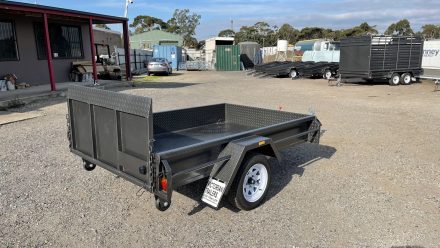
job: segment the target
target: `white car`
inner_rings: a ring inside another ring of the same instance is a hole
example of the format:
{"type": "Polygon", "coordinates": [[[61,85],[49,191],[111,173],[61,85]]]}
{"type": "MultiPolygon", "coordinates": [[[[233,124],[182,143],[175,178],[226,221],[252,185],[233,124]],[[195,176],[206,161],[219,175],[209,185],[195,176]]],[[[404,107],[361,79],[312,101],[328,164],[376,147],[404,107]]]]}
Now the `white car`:
{"type": "Polygon", "coordinates": [[[147,67],[148,71],[148,76],[152,74],[157,74],[159,73],[163,74],[168,75],[172,74],[172,68],[171,66],[172,62],[169,62],[167,59],[163,58],[154,58],[150,61],[149,62],[147,67]]]}

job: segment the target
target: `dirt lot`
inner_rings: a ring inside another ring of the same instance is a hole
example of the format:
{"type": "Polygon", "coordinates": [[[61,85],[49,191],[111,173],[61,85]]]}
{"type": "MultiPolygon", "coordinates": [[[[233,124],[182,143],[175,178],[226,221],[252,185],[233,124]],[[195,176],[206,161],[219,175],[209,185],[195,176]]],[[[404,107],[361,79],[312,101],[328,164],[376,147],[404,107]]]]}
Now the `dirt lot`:
{"type": "Polygon", "coordinates": [[[199,203],[204,185],[199,183],[184,187],[173,196],[173,204],[167,212],[160,212],[155,209],[151,195],[147,193],[141,194],[136,186],[100,168],[92,172],[83,171],[80,159],[69,153],[66,135],[66,106],[63,100],[54,100],[25,107],[17,111],[42,111],[41,117],[0,127],[0,246],[46,246],[107,247],[184,246],[305,247],[385,247],[409,245],[436,247],[440,244],[440,92],[433,92],[433,83],[429,82],[407,86],[391,87],[387,85],[346,85],[342,87],[329,87],[324,80],[259,79],[247,76],[242,72],[187,72],[134,88],[123,88],[125,92],[152,97],[155,111],[225,102],[305,113],[313,110],[322,122],[325,132],[320,146],[307,144],[283,151],[284,160],[277,167],[268,201],[259,208],[251,212],[236,211],[225,200],[218,211],[199,203]]]}

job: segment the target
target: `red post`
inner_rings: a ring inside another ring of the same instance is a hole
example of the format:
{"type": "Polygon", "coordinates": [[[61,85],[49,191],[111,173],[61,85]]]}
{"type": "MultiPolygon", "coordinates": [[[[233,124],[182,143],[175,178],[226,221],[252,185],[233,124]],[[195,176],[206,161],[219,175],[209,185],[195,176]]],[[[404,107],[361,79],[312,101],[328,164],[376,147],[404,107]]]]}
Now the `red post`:
{"type": "Polygon", "coordinates": [[[89,25],[90,41],[92,57],[93,73],[94,82],[96,83],[97,79],[98,79],[97,76],[96,59],[96,54],[94,38],[93,25],[93,20],[90,16],[89,21],[89,25]]]}
{"type": "Polygon", "coordinates": [[[44,33],[45,39],[46,53],[48,65],[49,75],[50,79],[51,91],[56,91],[56,83],[54,78],[54,74],[52,57],[52,53],[50,40],[49,33],[48,20],[47,13],[43,13],[44,33]]]}
{"type": "Polygon", "coordinates": [[[129,38],[128,25],[128,21],[124,21],[123,23],[123,27],[124,45],[125,60],[126,70],[126,79],[128,82],[131,78],[131,70],[130,53],[129,38]]]}

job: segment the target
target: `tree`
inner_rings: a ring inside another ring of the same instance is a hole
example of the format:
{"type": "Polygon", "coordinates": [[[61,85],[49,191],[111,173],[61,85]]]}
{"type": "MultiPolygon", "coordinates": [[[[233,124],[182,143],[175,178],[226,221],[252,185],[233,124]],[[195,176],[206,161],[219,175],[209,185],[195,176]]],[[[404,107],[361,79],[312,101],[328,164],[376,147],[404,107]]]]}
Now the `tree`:
{"type": "Polygon", "coordinates": [[[398,23],[393,23],[389,26],[385,32],[386,35],[413,35],[414,33],[412,29],[408,20],[406,19],[404,19],[397,22],[398,23]]]}
{"type": "Polygon", "coordinates": [[[109,26],[105,24],[95,24],[95,27],[104,29],[109,30],[111,30],[109,26]]]}
{"type": "Polygon", "coordinates": [[[440,37],[440,25],[427,24],[422,26],[421,35],[426,39],[439,39],[440,37]]]}
{"type": "Polygon", "coordinates": [[[135,28],[135,32],[136,34],[145,32],[150,31],[156,29],[166,29],[168,28],[167,23],[162,20],[162,19],[149,16],[142,15],[138,15],[140,16],[135,17],[132,24],[130,24],[130,27],[135,28]]]}
{"type": "Polygon", "coordinates": [[[189,36],[191,37],[184,38],[184,43],[186,47],[191,48],[198,48],[198,44],[199,44],[198,40],[196,38],[189,36]]]}
{"type": "Polygon", "coordinates": [[[365,33],[363,34],[378,34],[378,32],[376,28],[376,26],[370,26],[367,22],[363,22],[365,23],[362,23],[358,26],[360,30],[361,30],[365,33]]]}
{"type": "Polygon", "coordinates": [[[235,35],[235,42],[238,43],[246,41],[256,41],[257,32],[255,28],[252,26],[242,26],[239,31],[235,35]]]}
{"type": "Polygon", "coordinates": [[[233,30],[229,29],[225,29],[225,30],[220,31],[218,35],[220,37],[233,37],[235,36],[235,32],[233,30]]]}
{"type": "Polygon", "coordinates": [[[200,23],[201,15],[194,13],[190,13],[190,9],[176,9],[174,12],[173,17],[167,22],[168,26],[167,31],[178,34],[183,36],[184,41],[184,45],[187,46],[192,45],[193,39],[194,34],[195,36],[195,31],[197,27],[200,23]]]}
{"type": "Polygon", "coordinates": [[[296,28],[295,30],[291,25],[286,23],[287,24],[284,24],[278,29],[277,36],[278,39],[287,40],[292,44],[296,43],[297,39],[298,34],[299,36],[299,32],[296,28]]]}
{"type": "Polygon", "coordinates": [[[240,31],[235,34],[235,42],[237,43],[247,41],[253,41],[258,43],[263,46],[272,46],[276,44],[277,38],[277,27],[275,26],[271,27],[268,23],[264,22],[258,22],[251,26],[241,26],[240,31]]]}
{"type": "Polygon", "coordinates": [[[299,40],[318,39],[326,38],[325,36],[329,33],[328,30],[318,27],[304,27],[300,32],[298,38],[299,40]]]}
{"type": "Polygon", "coordinates": [[[339,38],[346,37],[359,36],[371,34],[378,34],[378,31],[376,30],[376,26],[371,26],[367,23],[365,22],[363,23],[362,23],[358,26],[352,27],[354,28],[344,30],[342,33],[342,37],[339,38]]]}

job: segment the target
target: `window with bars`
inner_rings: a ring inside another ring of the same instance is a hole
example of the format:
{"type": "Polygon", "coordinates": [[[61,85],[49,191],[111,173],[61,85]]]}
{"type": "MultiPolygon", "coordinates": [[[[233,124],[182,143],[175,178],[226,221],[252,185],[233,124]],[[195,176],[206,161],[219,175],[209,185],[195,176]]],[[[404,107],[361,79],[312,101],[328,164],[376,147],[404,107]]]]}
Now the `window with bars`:
{"type": "MultiPolygon", "coordinates": [[[[81,27],[77,26],[70,26],[58,24],[51,23],[49,26],[49,34],[52,51],[52,57],[55,59],[79,59],[84,57],[83,49],[82,44],[81,27]]],[[[47,59],[46,48],[44,41],[44,27],[42,23],[34,23],[34,29],[37,48],[38,59],[47,59]]]]}
{"type": "Polygon", "coordinates": [[[12,61],[17,60],[19,59],[18,54],[18,50],[16,37],[15,26],[13,22],[11,21],[0,20],[0,61],[12,61]]]}

